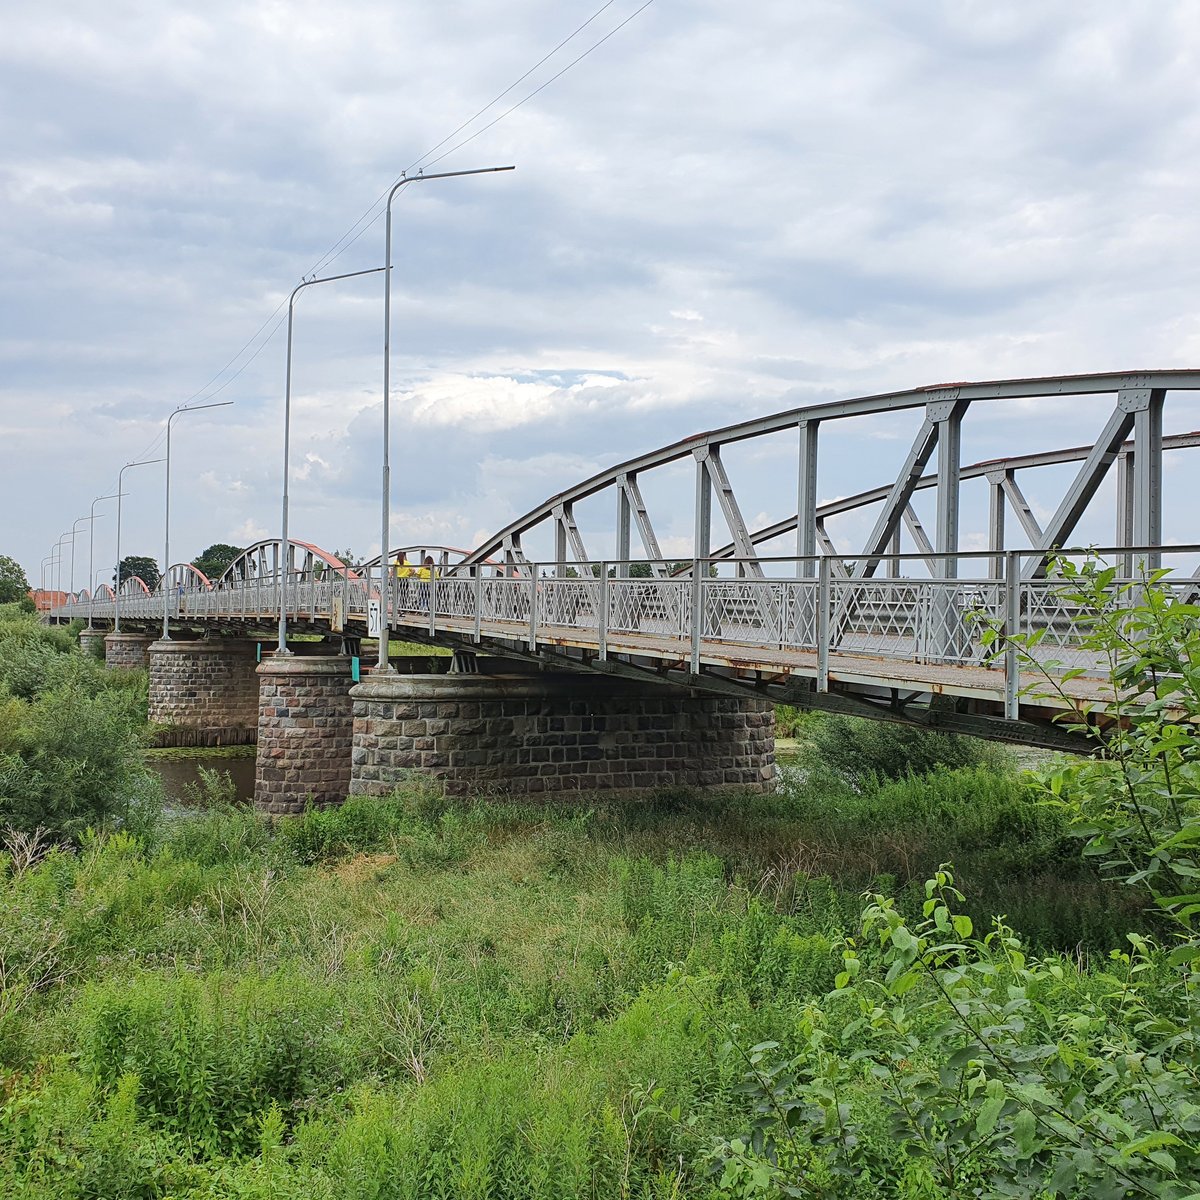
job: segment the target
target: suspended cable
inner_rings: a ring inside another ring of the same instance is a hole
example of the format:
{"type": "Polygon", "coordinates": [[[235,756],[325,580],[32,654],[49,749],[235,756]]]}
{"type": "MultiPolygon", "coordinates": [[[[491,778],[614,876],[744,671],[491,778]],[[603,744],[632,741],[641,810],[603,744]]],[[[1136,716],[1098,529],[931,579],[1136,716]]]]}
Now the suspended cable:
{"type": "MultiPolygon", "coordinates": [[[[647,0],[616,26],[543,83],[481,128],[428,162],[426,160],[492,108],[578,36],[617,1],[606,0],[590,16],[505,89],[416,160],[382,192],[354,223],[319,257],[306,274],[311,275],[324,270],[359,240],[381,217],[387,196],[396,183],[408,172],[422,165],[432,166],[467,144],[519,109],[585,59],[627,25],[655,1],[647,0]]],[[[226,363],[205,384],[190,395],[184,404],[217,395],[238,378],[248,368],[271,341],[283,323],[280,315],[287,302],[282,300],[253,334],[226,363]],[[257,348],[218,386],[212,386],[235,365],[257,341],[257,348]],[[270,331],[262,337],[269,325],[270,331]]],[[[143,454],[151,453],[161,439],[143,454]]]]}

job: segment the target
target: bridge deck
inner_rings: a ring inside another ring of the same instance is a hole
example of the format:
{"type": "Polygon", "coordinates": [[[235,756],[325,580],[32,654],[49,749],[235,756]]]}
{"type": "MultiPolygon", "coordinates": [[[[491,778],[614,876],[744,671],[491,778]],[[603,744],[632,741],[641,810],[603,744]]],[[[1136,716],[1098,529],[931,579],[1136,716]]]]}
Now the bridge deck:
{"type": "MultiPolygon", "coordinates": [[[[1003,671],[995,667],[916,662],[886,657],[831,651],[827,659],[830,682],[888,688],[928,694],[943,694],[1003,704],[1006,689],[1003,671]]],[[[700,651],[701,664],[755,672],[776,670],[781,674],[816,679],[819,672],[818,655],[813,651],[776,648],[715,639],[703,639],[700,651]]],[[[663,635],[627,632],[610,633],[606,638],[607,653],[648,657],[659,662],[690,660],[691,642],[663,635]]],[[[1021,671],[1020,688],[1053,696],[1056,688],[1081,705],[1101,702],[1111,695],[1111,684],[1101,677],[1079,676],[1068,681],[1050,680],[1038,670],[1021,671]]],[[[538,642],[599,651],[599,639],[588,630],[566,625],[543,625],[537,631],[538,642]]],[[[481,621],[480,634],[521,641],[528,638],[528,623],[512,621],[481,621]]],[[[438,615],[438,630],[473,637],[475,622],[438,615]]],[[[402,614],[396,629],[428,634],[428,618],[402,614]]],[[[1040,702],[1063,707],[1062,701],[1051,699],[1040,702]]]]}

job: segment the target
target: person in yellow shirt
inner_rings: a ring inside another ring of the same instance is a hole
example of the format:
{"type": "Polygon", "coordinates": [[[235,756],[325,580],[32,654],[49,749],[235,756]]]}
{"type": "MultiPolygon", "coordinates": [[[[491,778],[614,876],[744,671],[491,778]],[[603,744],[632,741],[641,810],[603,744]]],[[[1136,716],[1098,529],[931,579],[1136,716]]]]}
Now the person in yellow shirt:
{"type": "Polygon", "coordinates": [[[392,569],[396,584],[395,589],[396,607],[401,610],[409,610],[412,606],[412,584],[404,581],[411,580],[416,573],[414,567],[408,563],[405,551],[400,551],[393,562],[392,569]]]}
{"type": "Polygon", "coordinates": [[[435,573],[434,559],[427,554],[417,569],[416,574],[418,580],[417,591],[417,607],[429,611],[430,583],[435,573]]]}

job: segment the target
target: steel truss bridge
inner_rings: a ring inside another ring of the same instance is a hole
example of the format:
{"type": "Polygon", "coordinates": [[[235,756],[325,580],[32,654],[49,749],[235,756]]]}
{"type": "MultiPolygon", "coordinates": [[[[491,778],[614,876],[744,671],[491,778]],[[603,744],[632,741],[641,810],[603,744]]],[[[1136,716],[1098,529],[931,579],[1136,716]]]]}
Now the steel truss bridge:
{"type": "MultiPolygon", "coordinates": [[[[1165,582],[1181,603],[1200,597],[1200,545],[1162,545],[1164,454],[1196,449],[1200,432],[1163,434],[1168,394],[1200,391],[1200,371],[1157,371],[942,385],[794,409],[687,438],[593,476],[516,519],[473,550],[408,545],[409,561],[431,553],[440,566],[430,583],[393,579],[386,620],[390,637],[692,687],[1047,746],[1079,746],[1055,722],[1070,707],[1101,720],[1106,663],[1085,648],[1090,616],[1068,598],[1054,567],[1056,557],[1098,557],[1119,569],[1117,585],[1164,566],[1173,569],[1165,582]],[[968,464],[960,462],[963,419],[995,402],[1049,399],[1078,404],[1082,424],[1090,424],[1099,405],[1109,414],[1096,439],[1085,445],[968,464]],[[821,431],[834,421],[911,412],[916,434],[894,480],[847,497],[818,504],[817,471],[821,431]],[[799,435],[794,470],[778,484],[796,496],[796,514],[754,530],[745,519],[723,458],[728,447],[794,431],[799,435]],[[1064,551],[1110,475],[1115,473],[1114,538],[1109,548],[1064,551]],[[965,549],[960,540],[960,487],[981,480],[988,494],[988,548],[965,549]],[[1051,516],[1039,522],[1021,483],[1051,466],[1070,469],[1051,516]],[[605,496],[615,517],[601,551],[586,541],[576,507],[605,496]],[[828,523],[849,513],[873,520],[865,545],[852,553],[834,543],[828,523]],[[664,554],[657,531],[671,515],[691,509],[691,553],[664,554]],[[1019,654],[1011,633],[1038,635],[1034,662],[1019,654]],[[676,487],[669,501],[646,504],[647,483],[676,487]],[[927,529],[914,505],[931,492],[935,517],[927,529]],[[525,549],[536,542],[553,548],[543,560],[525,549]]],[[[173,564],[154,593],[139,579],[71,596],[52,616],[151,632],[165,617],[176,630],[253,633],[273,631],[283,605],[292,630],[362,639],[380,602],[380,559],[351,570],[311,542],[267,540],[246,549],[216,581],[188,564],[173,564]]]]}

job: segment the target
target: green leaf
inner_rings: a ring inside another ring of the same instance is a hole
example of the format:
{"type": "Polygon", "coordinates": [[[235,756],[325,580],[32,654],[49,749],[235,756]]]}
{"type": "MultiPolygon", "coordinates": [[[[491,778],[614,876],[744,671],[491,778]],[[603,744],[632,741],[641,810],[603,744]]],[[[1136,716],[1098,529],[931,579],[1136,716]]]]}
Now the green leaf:
{"type": "Polygon", "coordinates": [[[1018,1157],[1025,1158],[1031,1157],[1037,1148],[1036,1135],[1037,1124],[1033,1113],[1027,1109],[1021,1109],[1014,1119],[1012,1127],[1013,1140],[1018,1157]]]}
{"type": "Polygon", "coordinates": [[[975,1125],[976,1131],[983,1136],[991,1134],[1006,1102],[1004,1096],[988,1097],[980,1106],[975,1125]]]}

